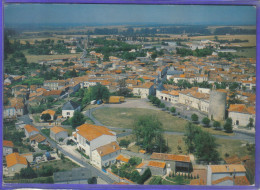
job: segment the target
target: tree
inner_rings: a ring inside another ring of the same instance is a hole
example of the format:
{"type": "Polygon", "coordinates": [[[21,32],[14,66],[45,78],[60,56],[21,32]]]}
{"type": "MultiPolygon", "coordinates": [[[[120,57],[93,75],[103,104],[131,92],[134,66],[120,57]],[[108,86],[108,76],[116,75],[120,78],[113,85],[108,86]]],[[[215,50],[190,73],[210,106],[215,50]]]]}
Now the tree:
{"type": "Polygon", "coordinates": [[[137,182],[139,180],[140,176],[139,172],[136,170],[134,170],[130,175],[130,180],[134,181],[132,182],[137,182]]]}
{"type": "Polygon", "coordinates": [[[254,128],[254,120],[255,119],[251,118],[250,117],[249,122],[247,126],[249,129],[254,128]]]}
{"type": "Polygon", "coordinates": [[[199,128],[195,126],[191,123],[189,122],[185,127],[185,129],[184,140],[187,147],[187,151],[190,153],[193,153],[195,149],[194,137],[198,132],[199,134],[199,128]]]}
{"type": "Polygon", "coordinates": [[[105,86],[100,85],[102,84],[98,84],[94,86],[88,88],[88,90],[84,92],[84,96],[82,102],[84,104],[91,102],[93,100],[103,100],[108,101],[110,94],[109,96],[109,91],[107,87],[105,86]]]}
{"type": "Polygon", "coordinates": [[[138,157],[131,157],[129,160],[129,164],[133,166],[138,165],[142,162],[142,159],[138,157]]]}
{"type": "Polygon", "coordinates": [[[161,102],[159,106],[161,108],[165,108],[165,104],[161,102]]]}
{"type": "Polygon", "coordinates": [[[74,129],[79,126],[85,123],[86,120],[84,116],[81,112],[77,111],[75,111],[72,118],[71,117],[70,122],[71,124],[74,129]]]}
{"type": "Polygon", "coordinates": [[[215,121],[213,122],[213,126],[216,130],[220,130],[221,128],[221,123],[219,121],[215,121]]]}
{"type": "Polygon", "coordinates": [[[209,127],[210,121],[211,120],[207,117],[204,117],[202,120],[202,124],[203,122],[204,126],[209,127]]]}
{"type": "Polygon", "coordinates": [[[137,118],[134,123],[134,127],[133,132],[136,138],[137,144],[141,144],[142,147],[148,152],[165,152],[168,148],[166,145],[165,138],[164,140],[163,133],[162,124],[159,120],[157,116],[153,115],[144,115],[137,118]]]}
{"type": "Polygon", "coordinates": [[[126,97],[130,95],[131,90],[127,88],[126,83],[124,79],[120,80],[119,81],[119,89],[117,93],[117,95],[121,96],[125,96],[126,97]]]}
{"type": "Polygon", "coordinates": [[[231,118],[227,118],[225,123],[224,126],[223,126],[226,133],[232,133],[233,132],[232,123],[232,119],[231,118]]]}
{"type": "Polygon", "coordinates": [[[50,120],[51,118],[50,114],[46,113],[48,114],[43,114],[41,115],[41,119],[45,121],[46,122],[50,120]]]}
{"type": "Polygon", "coordinates": [[[214,137],[210,134],[207,132],[200,130],[194,137],[195,150],[194,153],[196,157],[199,161],[204,161],[208,163],[211,162],[217,163],[220,159],[219,153],[218,153],[217,149],[217,145],[215,141],[215,137],[214,137]]]}
{"type": "Polygon", "coordinates": [[[147,179],[151,177],[151,172],[149,168],[148,167],[145,171],[140,177],[137,182],[139,184],[143,184],[147,179]]]}
{"type": "Polygon", "coordinates": [[[20,171],[20,175],[19,176],[23,178],[28,179],[36,178],[37,176],[37,175],[33,169],[29,166],[26,167],[28,168],[22,168],[20,171]]]}
{"type": "Polygon", "coordinates": [[[97,184],[97,178],[95,177],[90,178],[88,180],[88,184],[97,184]]]}
{"type": "Polygon", "coordinates": [[[198,116],[196,114],[193,114],[192,113],[191,118],[194,123],[198,121],[198,116]]]}

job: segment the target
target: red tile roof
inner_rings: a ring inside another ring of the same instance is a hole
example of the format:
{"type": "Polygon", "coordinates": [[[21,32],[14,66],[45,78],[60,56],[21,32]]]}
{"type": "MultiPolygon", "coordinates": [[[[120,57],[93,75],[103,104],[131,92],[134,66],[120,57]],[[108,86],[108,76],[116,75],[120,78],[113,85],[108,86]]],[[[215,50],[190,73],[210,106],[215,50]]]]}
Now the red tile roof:
{"type": "Polygon", "coordinates": [[[190,162],[190,157],[185,155],[176,155],[170,154],[160,153],[156,153],[154,152],[151,156],[150,158],[152,159],[161,160],[169,160],[183,162],[190,162]]]}
{"type": "Polygon", "coordinates": [[[12,141],[4,140],[3,141],[3,147],[12,147],[13,149],[14,145],[12,141]]]}
{"type": "Polygon", "coordinates": [[[165,162],[164,162],[150,161],[147,166],[157,167],[161,168],[165,168],[166,164],[165,162]]]}
{"type": "Polygon", "coordinates": [[[6,156],[6,160],[7,166],[8,168],[13,166],[17,164],[20,164],[27,165],[27,161],[25,157],[18,155],[20,154],[16,152],[11,154],[10,154],[6,156]]]}

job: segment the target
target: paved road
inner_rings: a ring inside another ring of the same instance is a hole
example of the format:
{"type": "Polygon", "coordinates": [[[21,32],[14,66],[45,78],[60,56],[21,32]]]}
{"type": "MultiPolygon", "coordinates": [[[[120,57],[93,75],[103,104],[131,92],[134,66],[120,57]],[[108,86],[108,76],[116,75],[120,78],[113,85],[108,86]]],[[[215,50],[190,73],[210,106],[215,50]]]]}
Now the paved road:
{"type": "MultiPolygon", "coordinates": [[[[94,108],[91,109],[85,112],[85,115],[89,117],[96,125],[105,126],[99,121],[92,115],[93,111],[100,109],[107,108],[105,107],[123,108],[127,107],[136,108],[144,108],[148,109],[161,110],[161,109],[155,107],[148,104],[147,105],[148,100],[144,99],[138,99],[136,100],[129,100],[125,103],[119,104],[104,104],[98,107],[94,108]]],[[[234,136],[218,135],[212,135],[218,138],[229,139],[238,140],[242,140],[247,141],[251,143],[255,143],[255,138],[254,134],[243,133],[243,132],[238,131],[234,131],[234,136]]],[[[125,130],[126,132],[117,135],[120,137],[126,136],[131,134],[132,130],[132,129],[119,128],[115,127],[107,126],[106,127],[111,129],[114,130],[125,130]]],[[[187,110],[183,109],[185,113],[186,111],[189,113],[188,117],[186,118],[182,115],[179,116],[189,121],[191,121],[190,116],[194,113],[194,109],[187,110]]],[[[183,132],[179,132],[165,131],[166,134],[177,135],[184,135],[184,133],[183,132]]],[[[199,115],[201,118],[206,116],[201,113],[199,115]]]]}
{"type": "MultiPolygon", "coordinates": [[[[109,184],[111,184],[115,182],[115,181],[98,169],[93,166],[87,162],[80,159],[74,156],[60,147],[57,143],[41,132],[40,129],[43,127],[37,127],[42,135],[46,137],[48,142],[50,143],[51,147],[56,148],[66,156],[70,157],[73,161],[74,160],[82,165],[86,168],[90,170],[92,173],[92,175],[100,177],[101,179],[105,181],[109,184]]],[[[31,120],[28,115],[25,115],[21,117],[18,119],[22,121],[26,124],[32,124],[31,120]]]]}
{"type": "MultiPolygon", "coordinates": [[[[62,153],[66,156],[70,157],[73,160],[79,163],[89,170],[91,171],[93,176],[97,176],[101,178],[101,179],[105,181],[109,184],[111,184],[115,182],[115,181],[98,169],[93,166],[87,162],[76,157],[58,145],[57,144],[57,143],[44,134],[40,132],[42,135],[46,137],[48,142],[50,143],[51,147],[56,148],[62,153]]],[[[41,127],[36,127],[40,130],[41,127]]]]}

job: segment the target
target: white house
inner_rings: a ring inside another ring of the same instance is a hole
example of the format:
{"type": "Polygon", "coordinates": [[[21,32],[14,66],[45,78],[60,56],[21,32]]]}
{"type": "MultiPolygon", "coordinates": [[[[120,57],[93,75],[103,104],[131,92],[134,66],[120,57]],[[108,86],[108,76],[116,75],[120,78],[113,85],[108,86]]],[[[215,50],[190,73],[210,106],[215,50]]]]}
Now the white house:
{"type": "Polygon", "coordinates": [[[241,185],[250,185],[246,177],[246,170],[244,166],[240,164],[232,164],[228,165],[208,165],[207,168],[207,185],[215,185],[224,186],[241,185]],[[243,184],[241,184],[241,179],[244,181],[243,184]]]}
{"type": "Polygon", "coordinates": [[[26,168],[28,164],[28,163],[25,157],[24,157],[20,155],[18,155],[20,154],[16,152],[11,154],[10,154],[6,156],[6,162],[8,170],[8,174],[12,174],[19,173],[22,168],[26,168]]]}
{"type": "Polygon", "coordinates": [[[249,119],[252,118],[254,122],[252,123],[255,124],[255,107],[246,107],[246,105],[244,104],[231,104],[228,110],[228,117],[230,117],[232,119],[233,125],[240,126],[245,126],[249,123],[249,119]]]}
{"type": "Polygon", "coordinates": [[[28,125],[28,124],[24,126],[25,134],[27,138],[31,137],[31,136],[39,133],[39,130],[33,126],[32,125],[28,125]]]}
{"type": "Polygon", "coordinates": [[[97,166],[97,167],[102,168],[103,165],[105,167],[111,165],[109,164],[114,164],[116,161],[116,159],[120,153],[120,148],[117,142],[111,142],[111,143],[101,146],[96,149],[92,152],[92,156],[91,163],[92,163],[97,166]]]}
{"type": "Polygon", "coordinates": [[[133,87],[133,94],[137,96],[141,96],[141,98],[146,98],[150,95],[153,95],[154,93],[154,83],[150,82],[146,82],[146,83],[133,87]]]}
{"type": "Polygon", "coordinates": [[[161,100],[169,101],[170,102],[174,104],[178,103],[179,101],[179,92],[174,90],[170,91],[166,91],[164,90],[162,91],[156,90],[156,97],[160,99],[161,100]]]}
{"type": "Polygon", "coordinates": [[[59,126],[55,126],[51,128],[50,131],[50,137],[55,140],[58,141],[60,139],[64,139],[68,137],[68,133],[67,130],[62,127],[59,126]]]}
{"type": "Polygon", "coordinates": [[[193,108],[197,109],[206,113],[208,113],[209,109],[209,94],[197,92],[197,91],[192,89],[188,89],[179,92],[179,103],[184,104],[193,108]]]}
{"type": "Polygon", "coordinates": [[[76,128],[77,138],[77,148],[82,151],[92,159],[92,152],[99,147],[106,145],[112,142],[116,142],[117,141],[116,137],[116,133],[107,128],[103,126],[99,126],[90,124],[84,124],[76,128]]]}
{"type": "Polygon", "coordinates": [[[80,105],[72,101],[70,101],[65,104],[64,105],[62,108],[62,115],[64,118],[68,118],[73,117],[74,112],[76,111],[80,111],[81,107],[80,105]]]}
{"type": "Polygon", "coordinates": [[[14,145],[12,141],[4,140],[3,141],[3,156],[5,156],[9,154],[13,153],[13,149],[14,145]]]}

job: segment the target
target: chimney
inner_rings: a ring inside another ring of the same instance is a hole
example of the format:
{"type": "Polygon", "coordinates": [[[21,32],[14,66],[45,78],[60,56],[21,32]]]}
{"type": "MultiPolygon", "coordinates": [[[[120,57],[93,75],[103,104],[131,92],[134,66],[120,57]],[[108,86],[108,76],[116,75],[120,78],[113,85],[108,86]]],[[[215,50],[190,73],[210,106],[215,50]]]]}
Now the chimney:
{"type": "Polygon", "coordinates": [[[116,148],[116,146],[114,144],[113,147],[114,151],[116,148]]]}
{"type": "Polygon", "coordinates": [[[102,154],[102,151],[100,151],[100,154],[102,154]]]}
{"type": "Polygon", "coordinates": [[[227,171],[229,171],[229,166],[226,166],[227,171]]]}

